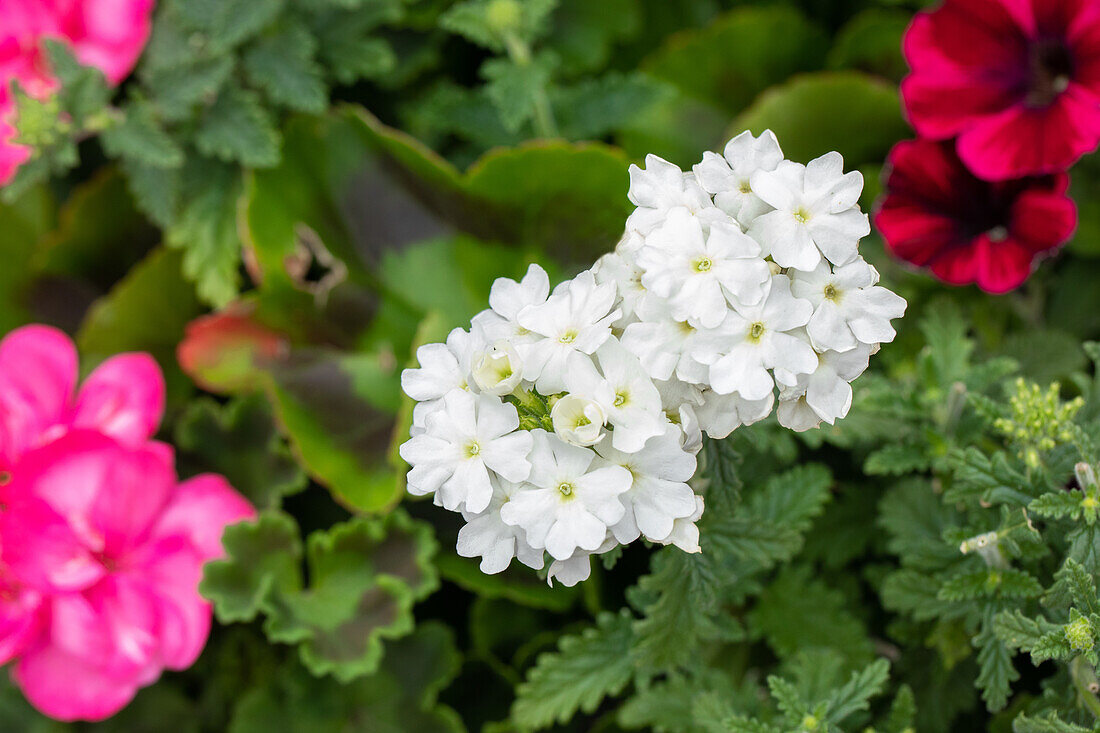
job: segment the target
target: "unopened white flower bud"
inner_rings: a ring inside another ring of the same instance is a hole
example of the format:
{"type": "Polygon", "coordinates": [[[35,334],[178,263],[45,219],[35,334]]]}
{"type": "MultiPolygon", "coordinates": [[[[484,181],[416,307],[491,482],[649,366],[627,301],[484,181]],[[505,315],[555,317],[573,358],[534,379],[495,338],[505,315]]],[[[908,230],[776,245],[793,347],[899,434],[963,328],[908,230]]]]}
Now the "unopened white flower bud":
{"type": "Polygon", "coordinates": [[[607,418],[605,410],[596,402],[570,393],[557,400],[551,411],[552,423],[556,434],[565,442],[579,446],[592,446],[600,440],[603,426],[607,418]]]}
{"type": "Polygon", "coordinates": [[[507,341],[500,340],[478,358],[472,373],[473,379],[483,393],[499,396],[507,395],[515,390],[521,379],[523,366],[521,357],[513,345],[507,341]]]}

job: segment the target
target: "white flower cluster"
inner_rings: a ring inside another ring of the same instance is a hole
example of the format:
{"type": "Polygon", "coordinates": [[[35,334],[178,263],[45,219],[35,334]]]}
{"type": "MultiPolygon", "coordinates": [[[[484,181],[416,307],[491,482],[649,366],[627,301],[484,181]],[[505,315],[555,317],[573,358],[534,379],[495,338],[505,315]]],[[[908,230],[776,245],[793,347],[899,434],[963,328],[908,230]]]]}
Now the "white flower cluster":
{"type": "Polygon", "coordinates": [[[402,387],[416,402],[410,440],[401,446],[400,455],[411,465],[407,488],[466,518],[456,547],[460,555],[480,558],[484,573],[501,572],[515,559],[539,570],[550,555],[549,577],[570,586],[588,577],[591,557],[640,538],[699,552],[697,522],[704,500],[689,487],[704,434],[719,439],[772,413],[778,395],[778,420],[799,431],[845,416],[853,399],[850,382],[866,369],[870,355],[896,335],[889,321],[904,314],[905,300],[877,285],[878,273],[858,256],[857,245],[870,226],[857,204],[863,181],[859,172],[844,173],[841,155],[832,152],[805,165],[784,160],[776,138],[768,131],[757,138],[746,132],[729,141],[722,156],[708,152],[690,174],[655,156],[647,156],[645,170],[631,166],[629,198],[637,207],[616,250],[552,292],[546,271],[533,264],[520,282],[501,278],[493,285],[487,310],[474,317],[470,330],[455,329],[444,344],[430,344],[417,351],[420,367],[403,372],[402,387]]]}

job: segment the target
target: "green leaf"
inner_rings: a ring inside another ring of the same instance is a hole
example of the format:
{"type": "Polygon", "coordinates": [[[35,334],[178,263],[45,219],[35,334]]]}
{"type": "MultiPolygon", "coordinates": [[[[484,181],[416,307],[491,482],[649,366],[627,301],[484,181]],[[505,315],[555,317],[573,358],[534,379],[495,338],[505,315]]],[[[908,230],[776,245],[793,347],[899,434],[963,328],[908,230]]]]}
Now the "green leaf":
{"type": "Polygon", "coordinates": [[[960,573],[948,579],[940,589],[939,596],[941,600],[956,602],[985,598],[1033,598],[1042,594],[1042,586],[1037,579],[1022,570],[1011,568],[989,568],[960,573]]]}
{"type": "MultiPolygon", "coordinates": [[[[705,102],[723,111],[727,117],[743,110],[763,91],[798,72],[821,68],[828,42],[827,34],[793,7],[746,7],[733,10],[713,20],[703,28],[674,35],[660,49],[643,61],[642,70],[654,77],[672,84],[691,98],[705,102]]],[[[779,139],[786,149],[786,138],[780,134],[779,139]]]]}
{"type": "Polygon", "coordinates": [[[623,74],[612,72],[595,79],[587,79],[566,87],[556,86],[549,91],[554,117],[563,136],[569,139],[599,139],[629,125],[653,106],[670,98],[673,92],[666,85],[655,82],[652,78],[640,73],[623,74]]]}
{"type": "Polygon", "coordinates": [[[498,52],[504,51],[512,37],[526,44],[536,39],[545,32],[548,18],[557,5],[558,0],[465,0],[451,7],[439,19],[440,26],[449,32],[463,36],[472,42],[498,52]]]}
{"type": "Polygon", "coordinates": [[[321,112],[326,108],[328,100],[322,69],[315,59],[317,41],[305,26],[294,24],[288,24],[277,32],[260,40],[247,50],[243,58],[243,68],[251,84],[263,90],[273,102],[291,109],[306,112],[321,112]]]}
{"type": "Polygon", "coordinates": [[[869,475],[885,475],[896,476],[909,473],[926,471],[932,463],[923,446],[900,443],[892,443],[886,445],[870,454],[864,463],[864,471],[869,475]]]}
{"type": "Polygon", "coordinates": [[[109,102],[112,92],[102,71],[91,65],[82,65],[75,57],[69,46],[57,40],[48,39],[43,42],[49,61],[49,66],[62,86],[57,96],[63,110],[71,116],[72,120],[78,128],[84,125],[88,118],[100,112],[109,102]]]}
{"type": "Polygon", "coordinates": [[[277,17],[284,7],[284,0],[175,0],[171,6],[186,26],[202,33],[201,40],[204,49],[213,54],[223,53],[257,35],[277,17]]]}
{"type": "Polygon", "coordinates": [[[164,371],[170,398],[174,401],[189,393],[191,387],[177,365],[176,346],[182,338],[186,324],[202,311],[192,286],[182,277],[180,252],[159,248],[151,253],[88,310],[76,339],[84,358],[93,363],[117,353],[131,351],[146,351],[154,356],[164,371]]]}
{"type": "Polygon", "coordinates": [[[899,10],[879,8],[870,8],[853,16],[837,33],[827,57],[827,66],[832,69],[853,69],[879,75],[895,81],[900,81],[907,71],[907,66],[901,52],[902,36],[912,19],[911,13],[899,10]]]}
{"type": "Polygon", "coordinates": [[[491,59],[482,64],[481,73],[487,82],[486,91],[500,115],[505,128],[512,132],[516,132],[535,115],[537,104],[544,95],[553,70],[552,62],[545,56],[538,56],[528,62],[521,64],[508,59],[491,59]]]}
{"type": "Polygon", "coordinates": [[[166,233],[166,242],[169,246],[183,251],[183,270],[186,277],[196,283],[198,294],[205,302],[218,306],[226,304],[237,295],[239,282],[240,244],[236,224],[237,202],[241,189],[240,175],[235,169],[193,156],[188,160],[184,188],[189,194],[183,196],[183,205],[171,228],[166,233]]]}
{"type": "Polygon", "coordinates": [[[571,76],[599,71],[607,66],[615,50],[615,44],[634,37],[641,30],[643,11],[641,5],[633,0],[604,0],[597,4],[581,0],[560,0],[553,16],[553,25],[542,46],[552,48],[562,59],[563,72],[571,76]]]}
{"type": "Polygon", "coordinates": [[[196,107],[207,104],[219,97],[219,93],[228,81],[234,69],[234,59],[230,56],[221,55],[216,57],[191,61],[185,64],[152,71],[148,73],[147,82],[156,106],[166,121],[181,121],[189,117],[196,107]]]}
{"type": "Polygon", "coordinates": [[[0,203],[0,231],[5,232],[0,239],[0,256],[7,265],[0,268],[0,333],[6,333],[30,319],[24,300],[34,275],[31,263],[38,243],[56,224],[56,205],[50,191],[45,186],[30,189],[10,203],[0,203]]]}
{"type": "Polygon", "coordinates": [[[1093,733],[1094,729],[1087,728],[1062,721],[1055,713],[1048,713],[1046,717],[1030,717],[1025,714],[1020,714],[1013,722],[1012,733],[1093,733]]]}
{"type": "Polygon", "coordinates": [[[860,671],[853,672],[849,680],[828,698],[828,719],[830,723],[838,725],[850,716],[858,712],[868,710],[870,699],[880,694],[889,678],[890,663],[885,659],[878,659],[860,671]]]}
{"type": "Polygon", "coordinates": [[[184,158],[183,149],[165,130],[158,120],[152,107],[144,103],[136,103],[128,106],[121,122],[106,129],[101,136],[105,150],[109,155],[133,160],[137,164],[149,166],[160,169],[169,168],[176,168],[182,165],[184,158]]]}
{"type": "Polygon", "coordinates": [[[220,473],[258,509],[277,508],[283,497],[301,491],[306,485],[305,475],[292,458],[286,444],[277,433],[269,403],[262,396],[251,395],[234,399],[223,407],[209,398],[191,403],[175,425],[175,442],[180,450],[193,457],[184,463],[199,470],[220,473]]]}
{"type": "Polygon", "coordinates": [[[897,91],[893,86],[858,72],[820,72],[794,77],[791,81],[768,90],[737,118],[729,131],[731,135],[747,129],[756,135],[770,128],[780,141],[788,159],[805,162],[831,151],[841,152],[847,169],[883,160],[892,145],[910,133],[901,115],[897,91]]]}
{"type": "Polygon", "coordinates": [[[299,665],[285,664],[264,684],[254,687],[236,702],[228,733],[346,733],[349,729],[385,733],[464,733],[465,729],[455,711],[437,702],[439,694],[458,673],[461,662],[451,631],[439,623],[429,622],[419,626],[411,635],[386,643],[386,652],[378,671],[345,684],[307,674],[299,665]]]}
{"type": "Polygon", "coordinates": [[[605,612],[597,618],[596,625],[575,636],[562,637],[556,652],[542,654],[517,690],[517,698],[512,710],[512,719],[523,728],[543,728],[555,722],[565,723],[578,711],[592,713],[604,698],[619,694],[633,677],[633,666],[630,654],[633,617],[624,609],[617,615],[605,612]]]}
{"type": "Polygon", "coordinates": [[[272,641],[298,645],[302,662],[316,675],[330,674],[343,683],[375,671],[382,657],[383,641],[407,635],[413,628],[412,605],[438,587],[438,578],[430,561],[436,550],[431,528],[396,512],[381,520],[355,519],[310,536],[307,544],[308,586],[301,565],[301,547],[293,520],[283,514],[271,511],[263,513],[259,520],[229,528],[224,538],[228,558],[207,564],[200,591],[212,601],[221,622],[250,620],[261,612],[266,616],[264,631],[272,641]]]}
{"type": "Polygon", "coordinates": [[[1083,492],[1076,490],[1062,491],[1046,493],[1031,502],[1028,506],[1028,512],[1041,517],[1060,519],[1068,516],[1075,520],[1080,517],[1082,510],[1082,502],[1085,498],[1083,492]]]}
{"type": "Polygon", "coordinates": [[[783,570],[766,588],[748,617],[748,626],[754,637],[763,637],[781,658],[792,657],[802,649],[816,647],[835,649],[854,664],[865,664],[870,662],[873,652],[864,623],[847,609],[843,593],[829,586],[820,579],[811,579],[811,569],[806,566],[789,566],[783,570]]]}
{"type": "Polygon", "coordinates": [[[1011,683],[1019,679],[1019,674],[1012,665],[1012,657],[1006,645],[993,631],[992,624],[986,623],[981,631],[975,638],[974,643],[979,648],[977,659],[980,669],[975,685],[982,691],[982,698],[990,711],[998,711],[1006,706],[1011,690],[1011,683]]]}
{"type": "Polygon", "coordinates": [[[239,163],[247,167],[258,168],[272,167],[278,164],[280,137],[269,114],[263,107],[257,94],[251,91],[235,87],[226,87],[218,96],[217,100],[205,113],[195,136],[196,147],[204,154],[231,163],[239,163]]]}

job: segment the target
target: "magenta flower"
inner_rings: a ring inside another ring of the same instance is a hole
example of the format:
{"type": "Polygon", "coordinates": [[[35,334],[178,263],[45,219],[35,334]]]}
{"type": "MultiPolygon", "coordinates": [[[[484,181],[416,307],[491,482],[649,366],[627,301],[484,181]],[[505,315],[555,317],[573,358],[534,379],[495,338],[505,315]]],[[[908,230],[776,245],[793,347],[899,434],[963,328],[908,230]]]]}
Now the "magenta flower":
{"type": "Polygon", "coordinates": [[[889,154],[885,194],[873,219],[892,254],[917,266],[928,267],[937,278],[952,284],[974,284],[991,293],[1004,293],[1022,284],[1031,273],[1035,259],[1065,243],[1073,233],[1077,220],[1075,203],[1065,194],[1069,178],[1063,174],[993,183],[977,179],[962,164],[951,144],[919,140],[898,143],[889,154]]]}
{"type": "Polygon", "coordinates": [[[67,42],[80,63],[101,69],[112,85],[120,83],[135,66],[150,34],[153,0],[3,0],[0,4],[0,187],[10,181],[17,169],[30,155],[30,149],[11,142],[16,135],[11,118],[15,106],[10,84],[16,80],[32,97],[45,98],[57,88],[44,57],[42,40],[48,38],[67,42]]]}
{"type": "Polygon", "coordinates": [[[976,176],[990,181],[1063,171],[1100,142],[1100,4],[1087,0],[947,0],[938,9],[918,14],[904,37],[904,51],[912,72],[902,83],[902,97],[909,119],[920,136],[939,140],[957,137],[958,156],[976,176]]]}
{"type": "Polygon", "coordinates": [[[164,380],[158,365],[149,355],[140,353],[122,354],[107,359],[92,372],[77,392],[78,363],[76,349],[67,335],[51,327],[31,325],[13,331],[0,341],[0,471],[9,471],[22,454],[55,439],[72,428],[98,431],[133,446],[139,446],[153,436],[160,422],[164,408],[164,380]]]}
{"type": "Polygon", "coordinates": [[[14,660],[13,677],[29,700],[44,713],[59,720],[99,720],[114,714],[131,700],[139,688],[153,683],[164,669],[184,669],[193,664],[204,646],[211,626],[211,607],[197,592],[204,562],[222,556],[221,535],[227,525],[255,516],[252,507],[219,476],[205,474],[177,484],[171,448],[153,441],[137,448],[90,430],[73,430],[48,444],[23,455],[11,472],[12,479],[0,489],[0,605],[0,664],[14,660]]]}

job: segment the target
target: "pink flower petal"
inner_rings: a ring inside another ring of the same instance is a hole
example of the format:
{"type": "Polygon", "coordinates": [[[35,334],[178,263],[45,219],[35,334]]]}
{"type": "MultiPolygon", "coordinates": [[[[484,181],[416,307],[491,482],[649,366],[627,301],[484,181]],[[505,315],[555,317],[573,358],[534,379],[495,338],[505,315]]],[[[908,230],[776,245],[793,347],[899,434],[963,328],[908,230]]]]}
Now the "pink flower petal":
{"type": "Polygon", "coordinates": [[[181,536],[163,538],[143,548],[145,556],[140,565],[133,570],[134,575],[148,587],[155,604],[160,661],[170,669],[186,669],[194,663],[204,647],[210,631],[212,612],[211,605],[198,594],[198,586],[202,576],[203,557],[189,540],[181,536]]]}
{"type": "Polygon", "coordinates": [[[84,382],[78,394],[72,420],[73,427],[97,430],[128,444],[138,444],[150,438],[156,431],[163,416],[165,397],[165,384],[160,368],[149,354],[119,354],[108,359],[95,369],[84,382]]]}
{"type": "Polygon", "coordinates": [[[180,483],[153,533],[157,537],[183,536],[189,539],[205,560],[221,557],[224,553],[221,540],[225,527],[256,516],[255,509],[220,475],[204,474],[180,483]]]}
{"type": "Polygon", "coordinates": [[[0,559],[21,583],[42,591],[60,591],[85,589],[98,581],[106,574],[106,569],[85,546],[63,517],[42,500],[35,497],[28,497],[10,505],[0,516],[0,536],[3,544],[0,548],[0,559]]]}
{"type": "Polygon", "coordinates": [[[38,444],[48,429],[56,425],[65,418],[72,398],[77,376],[77,355],[72,341],[63,332],[50,327],[33,325],[17,329],[0,341],[0,468],[8,466],[23,452],[38,444]]]}
{"type": "Polygon", "coordinates": [[[173,464],[165,459],[165,451],[160,447],[145,447],[127,450],[118,445],[115,450],[105,453],[111,461],[105,480],[105,485],[93,501],[89,509],[89,523],[101,533],[104,540],[103,552],[107,557],[121,559],[145,540],[172,495],[176,479],[173,464]]]}
{"type": "Polygon", "coordinates": [[[0,567],[0,665],[4,665],[21,654],[33,641],[42,627],[42,595],[13,581],[11,577],[5,577],[6,571],[0,567]]]}
{"type": "Polygon", "coordinates": [[[98,721],[110,717],[127,705],[137,692],[144,676],[136,674],[115,676],[104,673],[102,669],[54,645],[44,645],[30,651],[22,657],[13,670],[13,677],[31,703],[46,715],[61,721],[98,721]]]}

